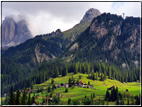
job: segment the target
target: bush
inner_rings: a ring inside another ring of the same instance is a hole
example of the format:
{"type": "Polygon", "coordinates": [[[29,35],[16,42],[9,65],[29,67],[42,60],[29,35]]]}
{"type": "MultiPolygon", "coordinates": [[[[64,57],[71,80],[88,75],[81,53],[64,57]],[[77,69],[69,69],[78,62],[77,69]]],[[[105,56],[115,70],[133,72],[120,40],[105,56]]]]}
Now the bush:
{"type": "Polygon", "coordinates": [[[73,101],[73,105],[80,105],[80,102],[77,100],[73,100],[72,103],[73,101]]]}
{"type": "Polygon", "coordinates": [[[65,90],[66,94],[68,92],[68,88],[66,88],[65,90]]]}
{"type": "Polygon", "coordinates": [[[71,104],[71,98],[69,98],[68,101],[68,105],[71,104]]]}
{"type": "Polygon", "coordinates": [[[83,76],[79,75],[79,79],[81,79],[81,77],[83,76]]]}

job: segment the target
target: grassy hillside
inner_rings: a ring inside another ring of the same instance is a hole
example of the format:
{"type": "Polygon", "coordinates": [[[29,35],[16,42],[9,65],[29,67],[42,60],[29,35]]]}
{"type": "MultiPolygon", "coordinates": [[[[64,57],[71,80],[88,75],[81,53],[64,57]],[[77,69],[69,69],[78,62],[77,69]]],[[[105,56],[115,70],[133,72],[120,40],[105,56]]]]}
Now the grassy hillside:
{"type": "MultiPolygon", "coordinates": [[[[80,102],[85,95],[90,97],[91,95],[91,93],[95,93],[96,96],[94,100],[103,99],[106,93],[107,88],[111,87],[112,86],[116,86],[118,87],[118,91],[126,94],[135,95],[139,95],[140,91],[140,83],[134,82],[122,83],[116,80],[113,80],[107,79],[104,81],[96,81],[88,79],[88,74],[84,74],[80,73],[74,75],[73,73],[69,73],[67,76],[55,78],[54,79],[55,86],[56,85],[60,83],[68,83],[69,76],[71,79],[72,77],[72,76],[77,80],[79,77],[80,75],[81,77],[82,78],[78,80],[81,81],[82,79],[83,84],[88,84],[88,81],[90,81],[90,85],[93,85],[93,87],[92,89],[90,88],[74,87],[68,88],[68,92],[66,94],[65,91],[65,87],[58,88],[54,90],[52,96],[54,96],[58,93],[60,92],[61,94],[61,99],[60,97],[61,104],[67,104],[68,98],[71,98],[73,100],[80,100],[80,102]],[[130,91],[126,92],[126,90],[127,89],[130,91]]],[[[38,84],[34,85],[33,92],[31,95],[32,97],[35,93],[35,97],[37,95],[37,97],[36,102],[37,100],[40,104],[42,102],[45,97],[46,99],[46,95],[49,96],[50,94],[47,90],[48,86],[51,86],[51,82],[52,78],[49,79],[49,80],[41,84],[38,84]],[[37,93],[37,89],[41,89],[39,88],[43,88],[43,91],[38,93],[37,93]]],[[[109,104],[115,104],[115,102],[109,102],[109,104]]]]}

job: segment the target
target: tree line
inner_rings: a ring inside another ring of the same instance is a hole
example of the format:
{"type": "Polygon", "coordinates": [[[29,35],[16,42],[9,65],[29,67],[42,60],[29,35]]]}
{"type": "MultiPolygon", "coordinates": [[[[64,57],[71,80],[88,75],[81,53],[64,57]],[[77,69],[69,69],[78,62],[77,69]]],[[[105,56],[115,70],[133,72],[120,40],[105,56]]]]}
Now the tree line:
{"type": "MultiPolygon", "coordinates": [[[[107,77],[110,79],[114,79],[118,80],[122,82],[133,82],[140,81],[140,71],[139,69],[135,69],[130,71],[128,71],[124,69],[118,68],[112,65],[106,64],[102,62],[96,62],[92,63],[88,62],[79,62],[71,63],[51,62],[47,62],[49,63],[44,63],[39,66],[38,69],[35,70],[24,79],[22,79],[5,87],[3,83],[2,86],[2,95],[8,92],[11,86],[13,86],[14,90],[17,90],[18,88],[22,89],[26,83],[27,87],[29,87],[33,88],[34,83],[35,84],[39,84],[42,83],[46,81],[50,78],[55,78],[59,76],[59,75],[64,76],[65,76],[69,73],[73,72],[75,74],[79,73],[88,74],[88,78],[94,80],[99,80],[104,81],[107,77]]],[[[7,81],[6,78],[5,81],[7,81]]]]}

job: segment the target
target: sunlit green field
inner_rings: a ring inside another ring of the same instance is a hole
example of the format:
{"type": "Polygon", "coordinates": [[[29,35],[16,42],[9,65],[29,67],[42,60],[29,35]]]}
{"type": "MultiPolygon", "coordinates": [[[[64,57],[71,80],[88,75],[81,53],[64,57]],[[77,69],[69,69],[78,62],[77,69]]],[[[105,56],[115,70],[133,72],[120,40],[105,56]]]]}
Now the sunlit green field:
{"type": "MultiPolygon", "coordinates": [[[[74,75],[73,73],[69,73],[67,76],[55,78],[54,81],[55,84],[62,83],[68,83],[69,77],[72,78],[72,75],[76,80],[80,77],[78,76],[81,75],[81,79],[78,80],[83,82],[83,84],[88,84],[88,81],[90,81],[90,85],[93,85],[93,88],[84,88],[80,87],[68,88],[68,92],[66,94],[65,91],[65,87],[58,88],[53,91],[53,95],[51,96],[55,96],[58,92],[59,93],[60,91],[61,95],[60,101],[64,103],[62,104],[67,104],[68,98],[71,98],[73,100],[81,100],[85,95],[87,96],[91,96],[91,93],[95,93],[96,97],[95,98],[96,100],[100,98],[100,99],[104,99],[104,97],[106,93],[107,88],[111,87],[112,86],[117,86],[119,91],[120,92],[125,93],[123,92],[128,93],[134,95],[139,95],[140,91],[140,83],[134,82],[122,83],[116,80],[113,80],[107,79],[104,81],[91,80],[87,78],[88,76],[88,74],[83,74],[79,73],[74,75]],[[128,92],[126,92],[126,89],[128,89],[128,92]]],[[[52,77],[49,80],[41,84],[38,84],[34,85],[33,93],[31,95],[32,97],[34,92],[36,96],[37,94],[38,96],[36,100],[37,101],[40,103],[42,102],[43,98],[45,98],[50,95],[47,90],[48,86],[50,86],[52,77]],[[36,92],[37,89],[42,87],[43,88],[43,92],[37,93],[36,92]]],[[[112,102],[109,102],[110,106],[112,103],[112,105],[116,103],[112,102]]]]}

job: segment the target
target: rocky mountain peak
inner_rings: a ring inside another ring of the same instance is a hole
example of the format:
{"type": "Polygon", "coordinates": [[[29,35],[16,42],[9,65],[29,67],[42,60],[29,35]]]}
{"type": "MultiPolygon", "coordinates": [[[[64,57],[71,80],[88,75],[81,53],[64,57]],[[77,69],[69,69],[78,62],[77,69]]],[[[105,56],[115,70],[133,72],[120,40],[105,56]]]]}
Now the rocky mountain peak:
{"type": "Polygon", "coordinates": [[[85,14],[83,17],[83,19],[79,22],[81,23],[92,20],[93,18],[98,16],[102,14],[101,13],[98,9],[90,8],[85,14]]]}
{"type": "Polygon", "coordinates": [[[15,21],[13,17],[8,16],[6,17],[5,18],[2,24],[2,47],[8,46],[8,47],[17,45],[24,42],[25,41],[30,38],[32,38],[32,35],[28,28],[26,20],[22,19],[17,22],[15,21]]]}
{"type": "Polygon", "coordinates": [[[57,33],[59,34],[60,32],[61,34],[61,30],[59,29],[57,29],[56,32],[57,33]]]}

